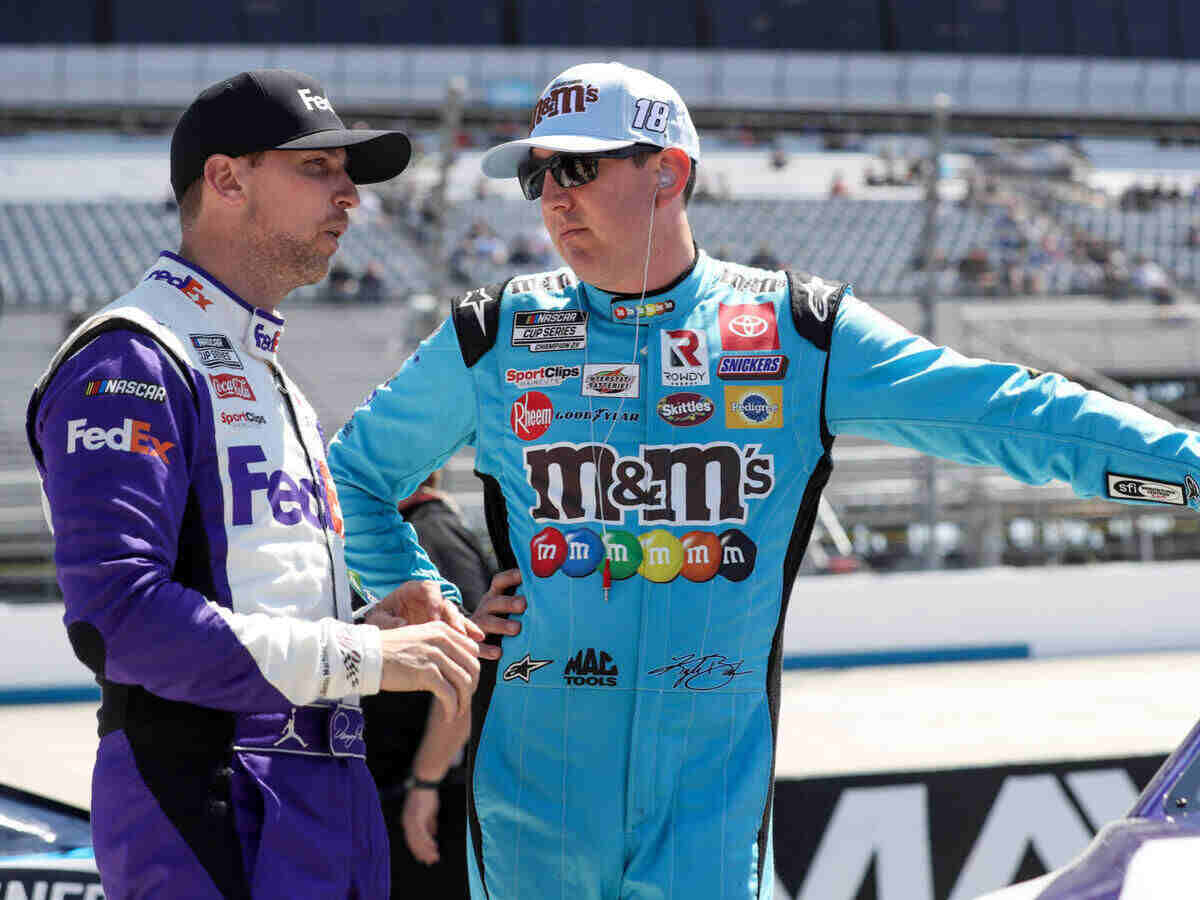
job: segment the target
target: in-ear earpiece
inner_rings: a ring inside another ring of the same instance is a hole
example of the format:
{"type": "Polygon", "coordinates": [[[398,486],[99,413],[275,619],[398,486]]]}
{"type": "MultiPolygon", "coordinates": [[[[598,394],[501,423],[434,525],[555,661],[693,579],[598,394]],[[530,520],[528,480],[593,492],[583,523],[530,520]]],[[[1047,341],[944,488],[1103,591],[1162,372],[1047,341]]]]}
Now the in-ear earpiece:
{"type": "Polygon", "coordinates": [[[668,171],[660,171],[658,174],[658,179],[657,183],[659,188],[664,188],[672,186],[675,182],[674,176],[668,171]]]}

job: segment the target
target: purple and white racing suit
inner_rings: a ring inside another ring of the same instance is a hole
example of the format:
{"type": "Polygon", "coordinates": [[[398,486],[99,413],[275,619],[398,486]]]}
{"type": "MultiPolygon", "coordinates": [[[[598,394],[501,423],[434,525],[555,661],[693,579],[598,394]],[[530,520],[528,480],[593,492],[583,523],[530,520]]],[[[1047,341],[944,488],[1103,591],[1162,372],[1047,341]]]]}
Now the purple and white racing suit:
{"type": "MultiPolygon", "coordinates": [[[[95,852],[107,897],[387,897],[389,888],[387,835],[365,756],[358,696],[378,692],[383,668],[378,629],[353,622],[352,593],[344,563],[342,522],[314,411],[276,360],[284,320],[244,302],[205,271],[165,252],[136,288],[83,323],[59,349],[31,399],[27,427],[43,485],[70,640],[77,655],[95,674],[103,692],[92,800],[95,852]]],[[[436,579],[436,571],[417,548],[411,563],[415,577],[436,579]]]]}

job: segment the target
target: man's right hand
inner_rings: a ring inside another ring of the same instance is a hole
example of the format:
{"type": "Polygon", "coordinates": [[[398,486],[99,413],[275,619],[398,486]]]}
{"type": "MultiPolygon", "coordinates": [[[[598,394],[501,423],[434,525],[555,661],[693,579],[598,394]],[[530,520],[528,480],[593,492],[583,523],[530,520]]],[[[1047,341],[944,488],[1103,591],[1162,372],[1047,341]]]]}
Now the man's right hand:
{"type": "Polygon", "coordinates": [[[469,709],[472,694],[477,684],[480,670],[478,656],[482,655],[482,647],[473,640],[441,621],[384,630],[380,632],[383,654],[382,691],[430,691],[439,703],[447,720],[451,720],[462,710],[469,709]]]}
{"type": "MultiPolygon", "coordinates": [[[[483,596],[470,619],[485,633],[509,636],[518,634],[521,629],[520,622],[507,618],[502,618],[500,614],[519,614],[524,612],[526,607],[525,597],[519,595],[509,596],[503,592],[521,583],[522,579],[519,569],[510,569],[496,574],[493,578],[489,591],[483,596]]],[[[502,649],[498,645],[481,643],[479,653],[480,658],[495,660],[501,659],[502,649]]]]}

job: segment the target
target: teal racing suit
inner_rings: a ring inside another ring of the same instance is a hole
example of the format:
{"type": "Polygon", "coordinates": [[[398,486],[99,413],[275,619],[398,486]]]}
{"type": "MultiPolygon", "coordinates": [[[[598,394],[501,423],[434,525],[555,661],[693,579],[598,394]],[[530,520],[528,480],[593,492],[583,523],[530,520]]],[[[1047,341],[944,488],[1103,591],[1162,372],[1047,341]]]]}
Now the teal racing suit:
{"type": "Polygon", "coordinates": [[[502,563],[520,568],[528,604],[520,635],[503,640],[503,659],[485,665],[474,708],[469,805],[473,897],[499,900],[526,898],[765,898],[772,893],[771,810],[783,623],[793,582],[831,469],[831,444],[841,432],[877,438],[966,463],[1000,466],[1025,483],[1064,479],[1080,495],[1197,507],[1198,436],[1055,375],[962,356],[914,335],[850,294],[847,284],[718,261],[701,252],[678,281],[644,298],[613,295],[578,281],[568,269],[522,277],[454,299],[451,316],[354,415],[332,442],[329,459],[345,517],[348,565],[376,592],[385,593],[406,578],[407,532],[399,528],[395,504],[464,444],[474,444],[490,532],[502,563]]]}

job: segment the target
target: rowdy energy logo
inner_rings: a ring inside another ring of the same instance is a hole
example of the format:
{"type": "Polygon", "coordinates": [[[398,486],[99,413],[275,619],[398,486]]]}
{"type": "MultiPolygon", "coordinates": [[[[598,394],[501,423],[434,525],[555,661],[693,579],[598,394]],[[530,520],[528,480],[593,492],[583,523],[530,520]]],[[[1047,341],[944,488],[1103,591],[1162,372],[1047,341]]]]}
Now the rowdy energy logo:
{"type": "Polygon", "coordinates": [[[718,443],[640,447],[640,456],[621,457],[611,445],[561,443],[525,448],[524,467],[538,502],[529,510],[535,520],[567,522],[588,521],[623,522],[627,511],[637,510],[640,524],[706,525],[721,522],[747,522],[747,498],[768,496],[774,487],[773,455],[761,453],[761,446],[718,443]]]}
{"type": "Polygon", "coordinates": [[[719,534],[706,531],[691,531],[679,537],[664,529],[655,529],[638,536],[624,530],[609,530],[602,537],[590,528],[576,528],[563,532],[549,525],[535,535],[530,541],[530,563],[534,576],[545,579],[559,572],[572,578],[588,577],[601,569],[603,560],[608,559],[610,576],[615,580],[625,580],[637,574],[651,582],[661,584],[670,582],[679,576],[696,583],[706,582],[719,575],[732,582],[744,581],[753,571],[757,554],[757,546],[740,529],[730,529],[719,534]]]}
{"type": "Polygon", "coordinates": [[[707,337],[705,333],[687,329],[663,330],[661,336],[662,385],[669,387],[690,387],[710,384],[708,360],[707,337]]]}
{"type": "Polygon", "coordinates": [[[733,429],[771,429],[780,428],[784,424],[783,413],[782,385],[767,385],[758,387],[740,386],[728,386],[724,388],[725,412],[725,427],[733,429]]]}

